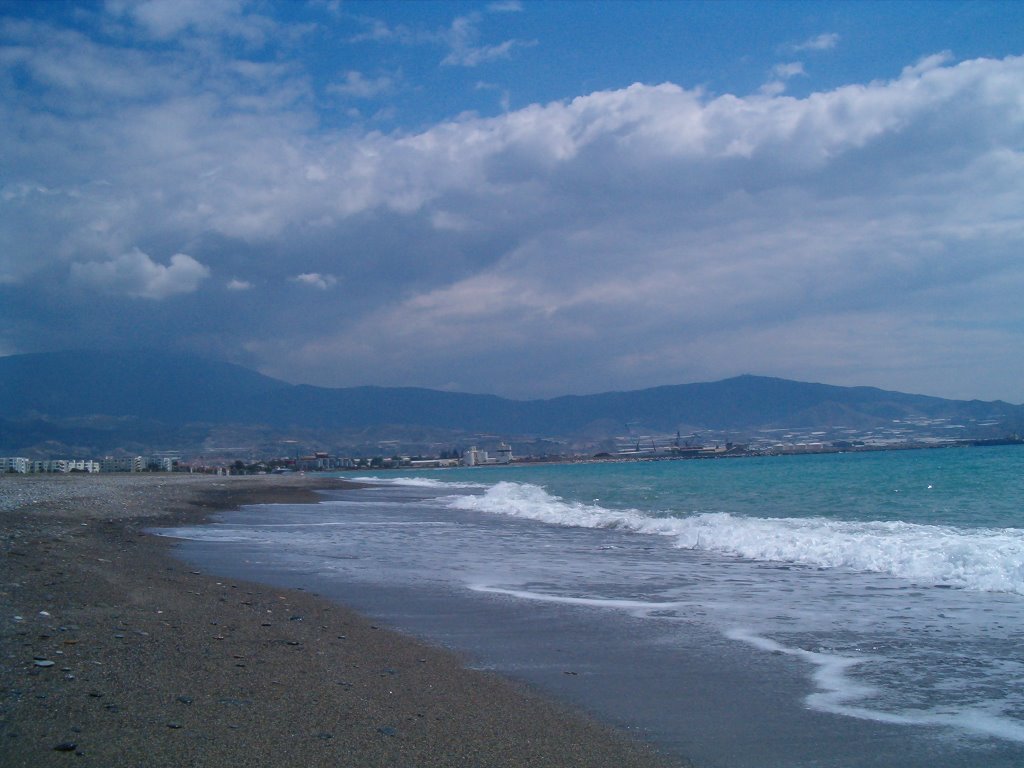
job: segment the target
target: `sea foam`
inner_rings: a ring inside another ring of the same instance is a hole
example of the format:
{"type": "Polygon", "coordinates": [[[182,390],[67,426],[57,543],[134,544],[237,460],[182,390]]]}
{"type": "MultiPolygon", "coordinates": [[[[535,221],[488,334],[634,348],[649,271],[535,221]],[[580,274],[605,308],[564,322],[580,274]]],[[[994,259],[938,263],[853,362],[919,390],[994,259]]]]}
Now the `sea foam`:
{"type": "Polygon", "coordinates": [[[592,528],[614,528],[645,534],[671,537],[678,548],[712,552],[753,560],[886,574],[924,585],[940,585],[979,591],[1024,594],[1024,529],[973,529],[899,522],[855,522],[813,518],[760,518],[723,513],[664,513],[656,516],[636,509],[612,509],[592,504],[564,500],[533,484],[499,482],[478,495],[450,496],[446,501],[452,508],[519,517],[557,525],[592,528]]]}

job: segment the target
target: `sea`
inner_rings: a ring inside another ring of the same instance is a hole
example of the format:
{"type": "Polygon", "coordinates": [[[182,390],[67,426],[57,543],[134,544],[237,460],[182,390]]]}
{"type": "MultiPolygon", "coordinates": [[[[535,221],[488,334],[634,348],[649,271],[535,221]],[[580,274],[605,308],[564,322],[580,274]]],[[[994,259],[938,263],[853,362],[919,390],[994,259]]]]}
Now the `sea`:
{"type": "Polygon", "coordinates": [[[351,606],[385,625],[463,654],[468,664],[519,680],[703,768],[1024,767],[1024,446],[1000,446],[735,458],[505,466],[343,475],[364,487],[324,493],[319,505],[254,505],[216,516],[213,524],[160,531],[179,540],[178,555],[210,572],[306,589],[351,606]]]}

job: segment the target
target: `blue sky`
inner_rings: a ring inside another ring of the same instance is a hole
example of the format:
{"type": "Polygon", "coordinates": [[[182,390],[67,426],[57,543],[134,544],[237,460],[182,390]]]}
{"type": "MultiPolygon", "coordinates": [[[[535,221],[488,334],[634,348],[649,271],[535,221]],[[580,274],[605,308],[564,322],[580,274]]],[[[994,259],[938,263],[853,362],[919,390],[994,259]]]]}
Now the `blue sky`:
{"type": "Polygon", "coordinates": [[[245,364],[291,381],[330,385],[411,385],[533,398],[711,380],[746,372],[959,397],[1024,402],[1024,12],[1018,3],[952,2],[490,2],[243,2],[239,0],[111,0],[102,4],[0,2],[0,355],[78,347],[170,346],[245,364]]]}

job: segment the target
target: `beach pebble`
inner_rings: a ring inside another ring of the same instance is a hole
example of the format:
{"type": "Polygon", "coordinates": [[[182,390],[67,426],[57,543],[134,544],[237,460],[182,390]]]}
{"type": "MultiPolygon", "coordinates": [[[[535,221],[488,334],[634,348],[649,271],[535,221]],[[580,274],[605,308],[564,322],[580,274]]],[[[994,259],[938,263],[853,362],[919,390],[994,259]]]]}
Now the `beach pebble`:
{"type": "Polygon", "coordinates": [[[382,726],[377,728],[377,731],[382,734],[388,736],[397,736],[397,730],[390,726],[382,726]]]}
{"type": "Polygon", "coordinates": [[[181,724],[180,724],[176,722],[167,722],[167,727],[171,729],[178,729],[182,728],[181,724]]]}
{"type": "Polygon", "coordinates": [[[192,704],[194,700],[192,697],[186,696],[178,696],[177,701],[184,704],[192,704]]]}
{"type": "Polygon", "coordinates": [[[56,663],[50,660],[40,659],[34,660],[34,665],[38,667],[43,667],[45,668],[54,666],[56,663]]]}
{"type": "Polygon", "coordinates": [[[74,742],[63,742],[54,746],[53,749],[55,751],[60,751],[69,752],[77,750],[77,744],[74,742]]]}

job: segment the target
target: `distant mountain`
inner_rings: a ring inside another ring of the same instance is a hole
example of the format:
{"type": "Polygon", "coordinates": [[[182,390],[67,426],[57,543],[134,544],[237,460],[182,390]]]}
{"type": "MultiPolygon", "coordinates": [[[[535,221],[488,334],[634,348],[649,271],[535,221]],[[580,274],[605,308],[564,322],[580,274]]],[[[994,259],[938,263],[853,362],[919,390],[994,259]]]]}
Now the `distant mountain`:
{"type": "Polygon", "coordinates": [[[985,438],[1024,431],[1024,407],[1000,402],[960,401],[860,387],[841,387],[746,375],[717,382],[657,387],[643,390],[528,401],[416,388],[357,387],[335,389],[289,384],[234,365],[172,352],[89,352],[77,351],[0,357],[0,455],[15,453],[138,451],[158,449],[211,450],[227,442],[273,445],[290,436],[333,447],[368,445],[395,436],[419,444],[452,442],[481,433],[521,440],[557,439],[569,444],[596,445],[620,434],[716,431],[741,435],[779,428],[866,430],[900,421],[944,420],[971,428],[967,432],[985,438]]]}

